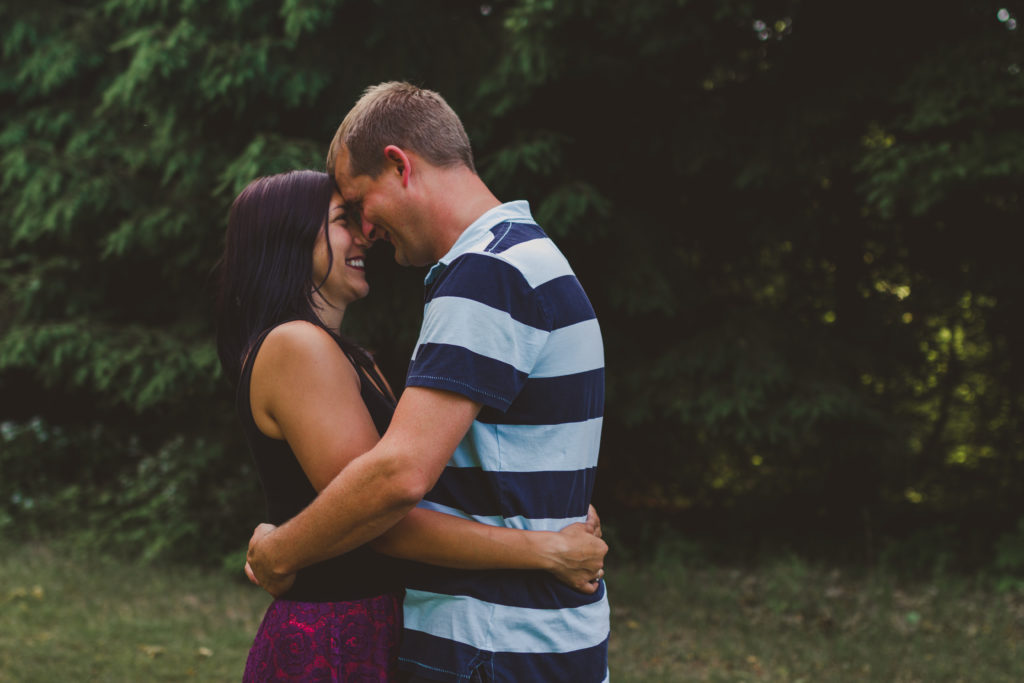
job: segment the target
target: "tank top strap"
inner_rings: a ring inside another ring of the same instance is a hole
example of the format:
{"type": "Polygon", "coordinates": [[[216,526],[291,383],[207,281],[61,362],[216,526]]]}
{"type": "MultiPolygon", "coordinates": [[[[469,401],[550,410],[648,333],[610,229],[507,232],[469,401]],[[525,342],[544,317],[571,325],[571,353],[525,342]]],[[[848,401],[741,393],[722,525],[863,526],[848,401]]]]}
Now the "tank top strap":
{"type": "Polygon", "coordinates": [[[270,332],[278,326],[276,325],[261,332],[256,339],[250,346],[243,359],[240,377],[251,376],[252,369],[256,355],[270,332]]]}

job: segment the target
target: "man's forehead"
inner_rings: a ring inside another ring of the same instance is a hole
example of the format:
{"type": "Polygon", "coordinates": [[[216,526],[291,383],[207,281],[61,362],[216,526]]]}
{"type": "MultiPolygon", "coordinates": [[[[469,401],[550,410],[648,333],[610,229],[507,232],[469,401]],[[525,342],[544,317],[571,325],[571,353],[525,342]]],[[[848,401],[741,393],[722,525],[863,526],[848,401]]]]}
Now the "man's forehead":
{"type": "Polygon", "coordinates": [[[336,184],[343,201],[347,204],[359,204],[362,200],[363,194],[359,188],[359,184],[351,182],[351,179],[336,178],[336,184]]]}
{"type": "Polygon", "coordinates": [[[335,153],[333,168],[333,175],[336,186],[344,193],[352,183],[348,173],[349,167],[347,150],[344,146],[340,146],[335,153]]]}
{"type": "Polygon", "coordinates": [[[347,161],[347,156],[340,151],[336,158],[336,162],[334,170],[334,176],[335,184],[346,201],[357,201],[361,199],[361,195],[363,184],[359,178],[354,178],[349,172],[349,167],[347,161]]]}

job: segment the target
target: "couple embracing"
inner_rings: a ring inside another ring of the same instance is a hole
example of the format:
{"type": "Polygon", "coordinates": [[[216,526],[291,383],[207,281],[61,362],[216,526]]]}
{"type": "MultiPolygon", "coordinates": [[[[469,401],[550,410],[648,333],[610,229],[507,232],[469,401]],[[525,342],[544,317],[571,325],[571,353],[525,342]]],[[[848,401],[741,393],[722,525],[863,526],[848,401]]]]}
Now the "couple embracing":
{"type": "Polygon", "coordinates": [[[599,683],[608,679],[609,609],[602,577],[605,546],[591,502],[604,406],[603,344],[593,308],[565,258],[535,222],[525,201],[500,202],[476,173],[468,137],[457,115],[437,93],[391,81],[369,88],[345,118],[329,148],[326,173],[299,171],[254,180],[236,199],[231,210],[220,272],[218,350],[225,372],[237,385],[237,410],[264,488],[270,524],[259,525],[250,542],[246,569],[250,578],[276,597],[262,621],[246,666],[245,680],[422,681],[563,681],[599,683]],[[423,322],[399,401],[369,355],[340,332],[347,305],[368,295],[364,253],[377,240],[388,241],[401,265],[428,266],[423,322]]]}

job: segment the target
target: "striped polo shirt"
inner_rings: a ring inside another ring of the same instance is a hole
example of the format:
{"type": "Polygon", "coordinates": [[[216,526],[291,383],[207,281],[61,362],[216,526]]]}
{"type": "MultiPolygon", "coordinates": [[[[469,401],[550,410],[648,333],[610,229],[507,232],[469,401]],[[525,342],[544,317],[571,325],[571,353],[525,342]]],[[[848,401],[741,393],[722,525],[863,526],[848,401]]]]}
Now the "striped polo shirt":
{"type": "MultiPolygon", "coordinates": [[[[493,208],[472,224],[427,275],[424,319],[405,385],[452,390],[484,405],[422,507],[498,526],[552,531],[586,519],[595,477],[604,404],[604,361],[601,334],[592,306],[564,256],[531,217],[527,201],[517,201],[493,208]]],[[[564,681],[601,683],[606,680],[609,609],[603,581],[595,595],[580,594],[541,571],[464,571],[418,565],[408,578],[404,612],[405,624],[400,659],[402,668],[425,678],[464,683],[479,666],[493,681],[564,681]]]]}

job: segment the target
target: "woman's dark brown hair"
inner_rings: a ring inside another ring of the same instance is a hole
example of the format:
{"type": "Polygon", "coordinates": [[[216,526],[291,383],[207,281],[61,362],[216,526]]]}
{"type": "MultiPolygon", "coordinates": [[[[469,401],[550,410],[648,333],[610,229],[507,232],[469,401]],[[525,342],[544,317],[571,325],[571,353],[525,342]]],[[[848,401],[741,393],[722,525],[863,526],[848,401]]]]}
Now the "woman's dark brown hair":
{"type": "MultiPolygon", "coordinates": [[[[218,265],[217,330],[217,351],[223,370],[232,383],[237,383],[245,355],[261,333],[279,324],[293,320],[304,320],[323,327],[314,307],[313,294],[323,284],[313,282],[312,255],[318,234],[326,229],[329,205],[334,189],[333,180],[323,172],[302,170],[259,178],[251,182],[234,200],[229,215],[223,255],[218,265]]],[[[337,330],[326,330],[341,341],[342,347],[362,363],[370,362],[365,353],[354,344],[339,337],[337,330]]],[[[328,273],[333,265],[332,255],[328,249],[328,273]]]]}

